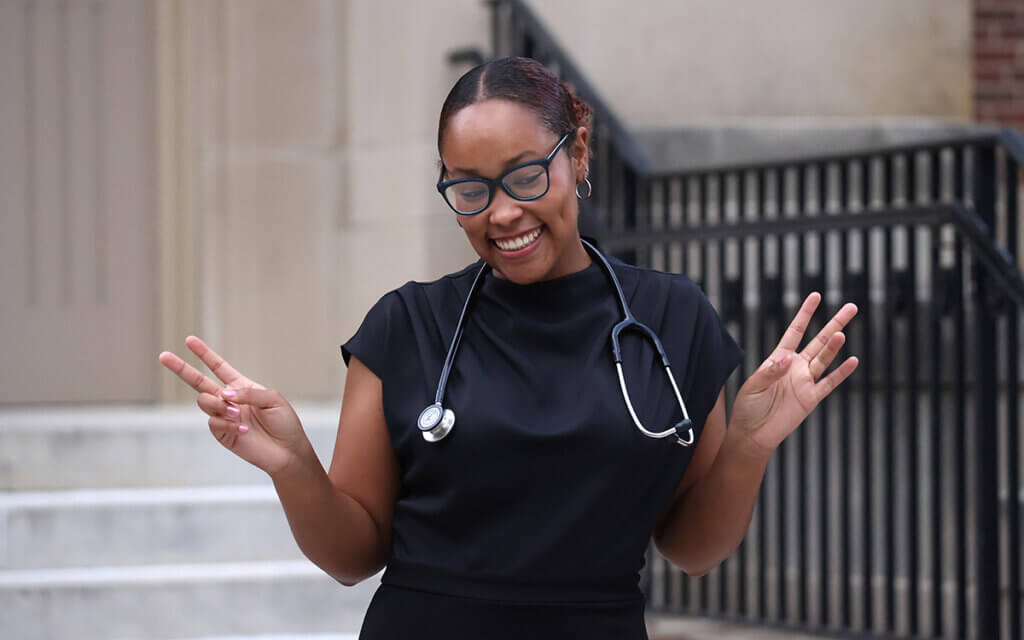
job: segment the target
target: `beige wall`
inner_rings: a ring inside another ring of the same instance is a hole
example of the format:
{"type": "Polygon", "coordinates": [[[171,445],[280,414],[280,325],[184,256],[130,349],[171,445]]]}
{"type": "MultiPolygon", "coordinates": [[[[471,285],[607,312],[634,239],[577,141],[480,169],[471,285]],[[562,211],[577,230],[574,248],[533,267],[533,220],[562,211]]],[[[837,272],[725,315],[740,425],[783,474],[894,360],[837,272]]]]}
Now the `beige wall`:
{"type": "MultiPolygon", "coordinates": [[[[196,332],[251,377],[281,389],[293,400],[338,400],[345,370],[337,346],[352,334],[368,309],[383,293],[411,279],[431,279],[467,264],[474,256],[433,187],[437,159],[434,141],[437,114],[443,97],[460,72],[447,65],[446,52],[455,46],[487,45],[487,12],[477,0],[432,2],[299,0],[167,1],[164,28],[177,34],[165,59],[184,59],[164,98],[165,125],[178,133],[164,142],[170,146],[185,141],[163,184],[166,189],[187,189],[176,200],[193,208],[167,214],[194,228],[194,243],[184,251],[196,255],[193,291],[177,286],[178,295],[191,295],[198,312],[166,323],[161,348],[180,348],[182,337],[196,332]]],[[[185,397],[170,379],[163,388],[166,399],[185,397]]],[[[189,265],[178,264],[190,279],[189,265]]]]}
{"type": "Polygon", "coordinates": [[[965,120],[971,114],[971,4],[969,0],[773,0],[768,2],[696,0],[626,3],[616,0],[528,0],[536,12],[631,129],[677,126],[683,122],[750,117],[831,117],[922,116],[965,120]]]}
{"type": "Polygon", "coordinates": [[[153,356],[155,330],[154,185],[152,3],[130,0],[80,2],[0,0],[0,361],[0,405],[58,402],[152,402],[156,396],[157,371],[145,361],[153,356]]]}

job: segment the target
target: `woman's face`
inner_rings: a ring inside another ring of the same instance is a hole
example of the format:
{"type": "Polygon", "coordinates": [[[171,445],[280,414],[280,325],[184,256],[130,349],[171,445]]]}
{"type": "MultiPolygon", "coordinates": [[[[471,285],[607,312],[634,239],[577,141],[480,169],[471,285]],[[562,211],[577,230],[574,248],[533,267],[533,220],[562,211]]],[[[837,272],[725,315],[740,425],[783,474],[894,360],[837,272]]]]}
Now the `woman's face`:
{"type": "MultiPolygon", "coordinates": [[[[578,205],[575,194],[577,175],[581,182],[587,171],[587,131],[581,127],[573,140],[567,141],[551,160],[549,167],[550,184],[546,194],[534,201],[518,201],[498,187],[489,206],[479,214],[457,217],[475,251],[492,267],[497,276],[522,284],[555,278],[582,270],[590,264],[590,258],[580,242],[577,225],[578,205]]],[[[509,168],[522,163],[545,158],[562,138],[548,129],[537,116],[521,105],[506,100],[490,99],[466,107],[451,116],[441,144],[442,161],[445,168],[444,180],[473,177],[496,178],[509,168]]]]}

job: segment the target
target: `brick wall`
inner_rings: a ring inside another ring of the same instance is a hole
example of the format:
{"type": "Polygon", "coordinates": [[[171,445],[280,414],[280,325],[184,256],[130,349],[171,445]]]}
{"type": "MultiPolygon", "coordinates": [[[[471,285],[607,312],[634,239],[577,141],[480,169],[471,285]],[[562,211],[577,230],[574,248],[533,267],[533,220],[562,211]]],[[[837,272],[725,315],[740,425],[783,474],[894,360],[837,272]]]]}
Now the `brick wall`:
{"type": "Polygon", "coordinates": [[[974,0],[974,115],[976,120],[1008,126],[1024,131],[1024,0],[974,0]]]}

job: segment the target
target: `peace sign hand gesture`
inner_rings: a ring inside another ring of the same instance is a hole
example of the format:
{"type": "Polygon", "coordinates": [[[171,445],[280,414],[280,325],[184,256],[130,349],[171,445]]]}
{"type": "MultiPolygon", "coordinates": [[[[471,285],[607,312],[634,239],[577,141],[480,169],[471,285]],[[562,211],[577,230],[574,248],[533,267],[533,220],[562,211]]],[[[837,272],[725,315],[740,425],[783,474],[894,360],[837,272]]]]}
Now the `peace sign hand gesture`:
{"type": "Polygon", "coordinates": [[[841,331],[857,313],[857,306],[849,302],[841,308],[811,342],[800,353],[796,352],[821,298],[820,293],[814,292],[807,297],[773,352],[740,388],[734,403],[729,429],[736,429],[768,453],[774,451],[789,434],[796,429],[816,406],[842,383],[858,366],[858,358],[850,356],[826,377],[821,377],[833,361],[845,342],[845,336],[841,331]]]}
{"type": "Polygon", "coordinates": [[[221,386],[173,353],[165,351],[159,355],[159,361],[199,393],[196,404],[210,416],[208,423],[211,432],[222,445],[240,457],[270,474],[274,474],[286,467],[310,446],[308,439],[294,410],[280,393],[270,390],[241,374],[196,336],[188,336],[186,344],[203,362],[225,386],[221,386]]]}

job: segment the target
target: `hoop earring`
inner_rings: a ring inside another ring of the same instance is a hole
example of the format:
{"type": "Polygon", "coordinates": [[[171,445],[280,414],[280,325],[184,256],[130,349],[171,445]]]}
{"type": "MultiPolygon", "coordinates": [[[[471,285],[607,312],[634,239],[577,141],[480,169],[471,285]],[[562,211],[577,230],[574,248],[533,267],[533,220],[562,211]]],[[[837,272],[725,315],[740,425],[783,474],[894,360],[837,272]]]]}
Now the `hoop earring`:
{"type": "Polygon", "coordinates": [[[580,183],[576,185],[575,192],[578,198],[582,200],[587,200],[591,198],[593,191],[592,186],[590,182],[588,177],[585,177],[584,183],[580,183]],[[586,183],[586,194],[581,196],[580,189],[580,185],[586,183]]]}

